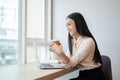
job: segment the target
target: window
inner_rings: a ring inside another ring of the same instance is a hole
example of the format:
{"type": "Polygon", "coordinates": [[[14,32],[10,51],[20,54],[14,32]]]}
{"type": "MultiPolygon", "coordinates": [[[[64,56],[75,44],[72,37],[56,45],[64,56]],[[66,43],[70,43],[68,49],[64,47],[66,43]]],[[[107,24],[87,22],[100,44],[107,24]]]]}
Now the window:
{"type": "Polygon", "coordinates": [[[18,63],[17,62],[18,56],[17,58],[18,52],[18,0],[0,0],[0,66],[14,64],[18,63]]]}
{"type": "Polygon", "coordinates": [[[13,0],[0,0],[0,66],[19,63],[24,63],[34,61],[34,52],[35,54],[34,44],[36,44],[40,58],[41,59],[50,59],[50,55],[48,51],[48,43],[51,38],[51,0],[13,0]]]}
{"type": "Polygon", "coordinates": [[[47,10],[50,9],[50,1],[47,2],[46,0],[27,0],[27,21],[26,36],[26,45],[25,50],[26,48],[25,52],[26,50],[26,58],[25,63],[34,61],[35,60],[34,57],[34,53],[36,52],[35,50],[35,46],[38,50],[38,54],[39,52],[40,59],[48,59],[50,58],[50,54],[48,52],[48,44],[51,34],[50,29],[51,31],[50,25],[48,24],[52,24],[48,21],[50,21],[50,17],[47,16],[50,16],[50,12],[47,10]],[[49,6],[48,4],[49,2],[49,6]]]}

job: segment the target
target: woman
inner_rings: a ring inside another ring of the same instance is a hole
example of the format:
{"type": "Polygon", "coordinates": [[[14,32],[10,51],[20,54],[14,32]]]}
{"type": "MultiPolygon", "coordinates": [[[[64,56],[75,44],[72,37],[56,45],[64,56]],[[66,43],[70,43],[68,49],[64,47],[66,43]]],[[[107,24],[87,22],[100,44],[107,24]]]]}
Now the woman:
{"type": "Polygon", "coordinates": [[[76,78],[70,80],[105,80],[103,73],[101,69],[102,67],[101,56],[97,46],[97,44],[94,37],[93,36],[89,30],[87,25],[83,17],[80,13],[76,12],[74,13],[73,13],[67,16],[66,21],[66,25],[68,32],[69,51],[70,56],[68,56],[63,52],[62,47],[61,45],[58,45],[52,42],[51,41],[50,47],[51,51],[52,51],[60,57],[60,58],[65,64],[65,66],[66,68],[79,66],[80,69],[79,76],[76,78]]]}

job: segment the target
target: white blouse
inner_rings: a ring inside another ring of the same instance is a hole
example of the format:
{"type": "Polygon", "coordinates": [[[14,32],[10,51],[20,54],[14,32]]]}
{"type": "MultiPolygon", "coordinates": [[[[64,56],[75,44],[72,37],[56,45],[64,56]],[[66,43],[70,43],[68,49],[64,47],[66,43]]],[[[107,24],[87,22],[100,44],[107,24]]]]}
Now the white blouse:
{"type": "Polygon", "coordinates": [[[83,38],[82,42],[79,37],[77,40],[78,41],[73,41],[73,53],[72,51],[73,55],[68,57],[70,58],[70,60],[68,64],[65,65],[66,68],[78,66],[80,69],[81,70],[93,69],[101,66],[101,64],[99,63],[94,63],[93,59],[95,50],[95,44],[93,39],[88,37],[83,37],[83,38]]]}

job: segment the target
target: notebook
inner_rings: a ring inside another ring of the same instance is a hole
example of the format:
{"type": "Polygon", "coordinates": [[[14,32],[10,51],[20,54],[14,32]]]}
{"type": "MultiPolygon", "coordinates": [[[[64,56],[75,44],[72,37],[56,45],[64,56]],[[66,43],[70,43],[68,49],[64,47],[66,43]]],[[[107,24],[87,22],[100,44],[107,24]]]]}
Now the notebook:
{"type": "Polygon", "coordinates": [[[57,62],[59,61],[57,60],[41,60],[39,59],[38,50],[36,46],[35,49],[35,58],[37,65],[40,69],[63,69],[65,67],[57,62]]]}

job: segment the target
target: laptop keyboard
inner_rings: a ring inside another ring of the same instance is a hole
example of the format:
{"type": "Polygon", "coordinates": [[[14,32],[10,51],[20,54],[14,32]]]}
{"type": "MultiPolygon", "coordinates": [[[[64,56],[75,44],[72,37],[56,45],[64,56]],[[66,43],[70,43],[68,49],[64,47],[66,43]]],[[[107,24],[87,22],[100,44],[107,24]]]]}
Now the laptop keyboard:
{"type": "Polygon", "coordinates": [[[50,64],[41,64],[41,68],[52,68],[54,67],[50,64]]]}

